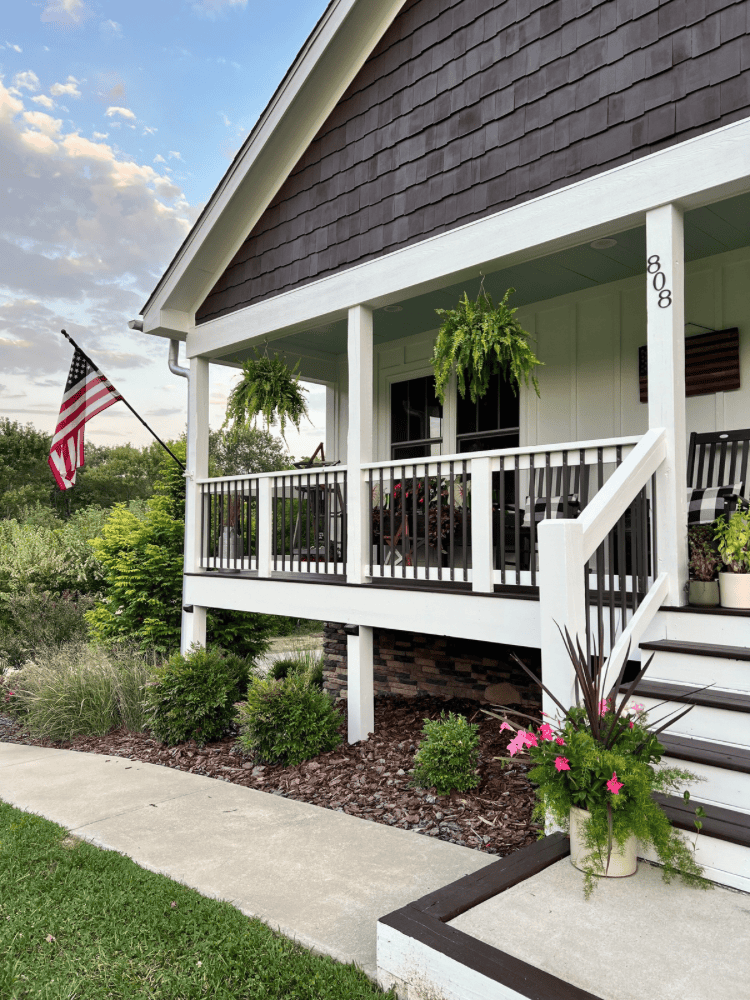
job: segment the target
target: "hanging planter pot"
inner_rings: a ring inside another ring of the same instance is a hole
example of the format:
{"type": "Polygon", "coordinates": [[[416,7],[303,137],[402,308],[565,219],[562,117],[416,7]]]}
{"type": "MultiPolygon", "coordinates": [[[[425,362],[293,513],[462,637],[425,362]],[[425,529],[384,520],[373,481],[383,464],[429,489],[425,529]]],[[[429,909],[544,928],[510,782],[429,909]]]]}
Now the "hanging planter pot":
{"type": "Polygon", "coordinates": [[[510,287],[496,307],[485,290],[483,278],[476,301],[471,302],[465,292],[457,308],[452,310],[437,309],[436,313],[443,317],[431,361],[435,377],[435,393],[442,404],[445,400],[445,393],[452,371],[456,371],[459,391],[463,399],[468,391],[473,403],[482,398],[488,390],[491,376],[499,372],[517,394],[519,384],[532,385],[538,396],[539,390],[534,370],[543,363],[537,358],[529,344],[530,336],[515,318],[516,308],[508,308],[508,298],[516,290],[510,287]]]}
{"type": "Polygon", "coordinates": [[[283,358],[277,356],[260,355],[256,350],[256,358],[243,363],[241,380],[229,395],[224,427],[231,423],[230,435],[252,424],[258,417],[262,416],[267,430],[278,419],[283,440],[287,422],[291,422],[297,430],[303,417],[309,418],[307,403],[303,394],[309,391],[299,384],[299,361],[292,370],[283,358]]]}

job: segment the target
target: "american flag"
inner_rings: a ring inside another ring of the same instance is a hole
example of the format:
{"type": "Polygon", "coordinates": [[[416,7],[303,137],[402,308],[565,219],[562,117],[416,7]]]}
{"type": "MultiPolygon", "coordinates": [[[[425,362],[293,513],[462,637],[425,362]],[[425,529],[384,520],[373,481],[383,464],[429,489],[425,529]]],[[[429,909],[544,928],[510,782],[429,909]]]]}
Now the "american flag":
{"type": "Polygon", "coordinates": [[[76,346],[50,451],[48,463],[60,489],[65,490],[75,485],[77,468],[84,465],[84,426],[87,421],[122,398],[103,373],[93,366],[76,346]]]}

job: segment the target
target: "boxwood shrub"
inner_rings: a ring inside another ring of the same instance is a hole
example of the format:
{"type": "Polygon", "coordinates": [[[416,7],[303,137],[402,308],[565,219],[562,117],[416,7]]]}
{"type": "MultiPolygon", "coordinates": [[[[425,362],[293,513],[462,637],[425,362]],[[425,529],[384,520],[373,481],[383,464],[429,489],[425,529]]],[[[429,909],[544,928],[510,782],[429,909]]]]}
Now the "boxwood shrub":
{"type": "Polygon", "coordinates": [[[452,790],[465,791],[474,788],[480,783],[476,771],[479,755],[479,737],[477,724],[470,724],[464,716],[441,712],[440,720],[425,719],[422,734],[423,738],[415,756],[414,781],[422,786],[434,786],[439,795],[448,795],[452,790]]]}

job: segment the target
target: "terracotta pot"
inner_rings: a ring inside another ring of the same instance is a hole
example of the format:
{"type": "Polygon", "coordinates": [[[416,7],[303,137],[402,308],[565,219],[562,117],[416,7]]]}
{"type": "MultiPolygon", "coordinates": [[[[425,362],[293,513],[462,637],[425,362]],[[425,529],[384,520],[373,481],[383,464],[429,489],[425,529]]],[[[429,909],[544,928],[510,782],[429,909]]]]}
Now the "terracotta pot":
{"type": "Polygon", "coordinates": [[[719,580],[705,581],[690,580],[689,583],[689,604],[695,606],[718,606],[720,601],[719,580]]]}
{"type": "Polygon", "coordinates": [[[720,572],[719,577],[719,582],[722,606],[727,608],[750,609],[750,573],[732,573],[720,572]]]}
{"type": "MultiPolygon", "coordinates": [[[[637,848],[638,844],[636,836],[631,836],[622,848],[614,841],[608,868],[603,877],[617,878],[633,875],[637,869],[637,848]]],[[[583,824],[592,815],[586,810],[571,806],[570,818],[571,863],[580,870],[585,870],[586,862],[590,854],[583,846],[583,824]]]]}

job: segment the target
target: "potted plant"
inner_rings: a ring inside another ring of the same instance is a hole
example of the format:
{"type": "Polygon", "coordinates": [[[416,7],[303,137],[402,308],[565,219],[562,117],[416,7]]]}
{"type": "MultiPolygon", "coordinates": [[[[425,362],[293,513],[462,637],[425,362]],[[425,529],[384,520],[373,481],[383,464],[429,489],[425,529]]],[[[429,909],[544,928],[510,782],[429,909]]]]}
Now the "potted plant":
{"type": "Polygon", "coordinates": [[[689,570],[688,599],[690,604],[696,606],[717,606],[719,602],[719,584],[717,572],[722,562],[714,537],[714,526],[710,524],[691,525],[688,530],[689,558],[689,570]]]}
{"type": "Polygon", "coordinates": [[[516,289],[509,288],[496,307],[484,288],[483,278],[476,302],[471,302],[465,292],[457,308],[452,310],[437,309],[436,313],[443,317],[431,361],[435,377],[435,393],[441,403],[445,403],[445,393],[452,370],[456,370],[460,395],[464,398],[468,387],[471,400],[475,402],[486,394],[492,374],[500,372],[515,392],[522,381],[528,386],[530,380],[538,396],[539,390],[534,371],[541,363],[529,345],[530,335],[523,330],[515,316],[517,309],[508,307],[507,300],[516,289]]]}
{"type": "MultiPolygon", "coordinates": [[[[607,694],[606,679],[609,663],[599,652],[589,661],[579,642],[574,645],[566,629],[564,638],[577,680],[578,703],[567,710],[520,660],[516,660],[524,671],[543,687],[561,711],[557,719],[529,729],[517,728],[505,715],[501,728],[515,732],[508,746],[509,759],[524,754],[533,766],[528,778],[537,786],[536,818],[550,819],[571,834],[571,862],[586,873],[584,888],[587,898],[595,885],[595,876],[620,877],[634,873],[637,866],[637,843],[653,846],[664,869],[665,882],[677,874],[689,885],[708,887],[692,851],[655,800],[654,792],[667,793],[699,778],[682,768],[657,767],[665,750],[656,737],[663,729],[681,719],[693,706],[680,710],[657,728],[651,728],[643,706],[629,702],[650,663],[650,658],[617,703],[628,659],[627,652],[618,678],[607,694]]],[[[699,806],[695,816],[705,815],[699,806]]]]}
{"type": "Polygon", "coordinates": [[[750,510],[737,508],[728,519],[724,515],[717,520],[714,532],[724,569],[719,574],[719,582],[722,606],[727,608],[750,609],[750,510]]]}
{"type": "Polygon", "coordinates": [[[244,362],[242,366],[242,379],[230,393],[223,428],[233,421],[230,431],[230,439],[252,423],[259,416],[263,417],[267,430],[278,418],[282,437],[285,441],[286,422],[290,421],[298,430],[302,417],[309,417],[306,401],[303,394],[309,390],[299,384],[299,361],[292,370],[278,354],[270,358],[267,353],[260,355],[256,350],[256,358],[244,362]]]}

